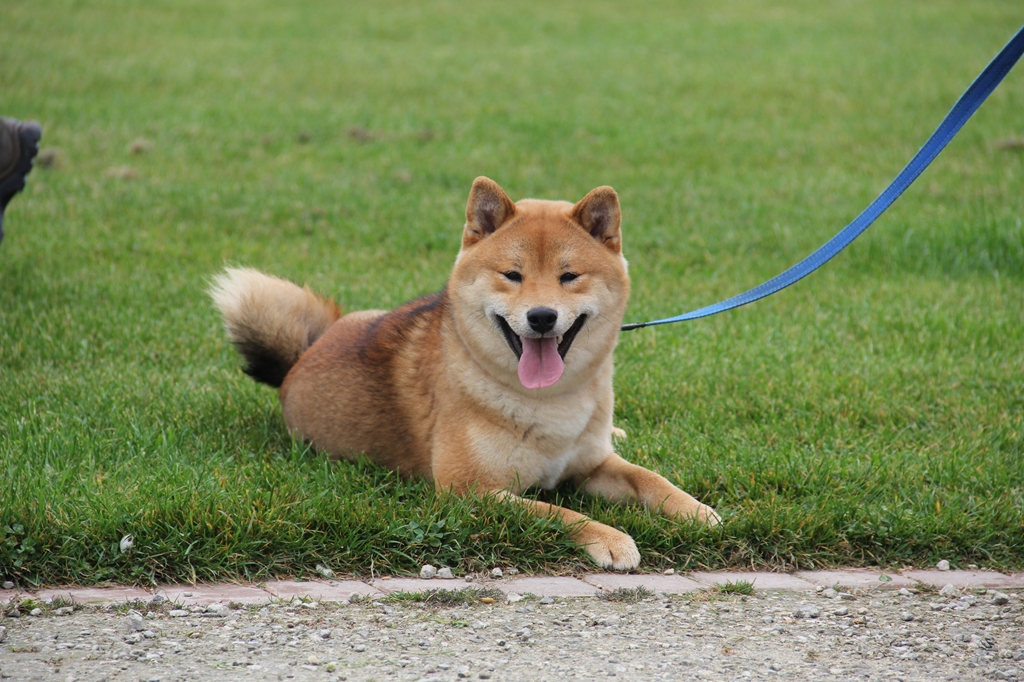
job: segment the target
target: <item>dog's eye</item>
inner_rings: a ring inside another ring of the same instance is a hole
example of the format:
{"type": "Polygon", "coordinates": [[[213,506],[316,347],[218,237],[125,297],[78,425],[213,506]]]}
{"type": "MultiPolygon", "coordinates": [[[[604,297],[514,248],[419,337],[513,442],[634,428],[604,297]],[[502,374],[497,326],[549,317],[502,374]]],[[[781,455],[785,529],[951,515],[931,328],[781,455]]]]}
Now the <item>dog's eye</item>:
{"type": "Polygon", "coordinates": [[[560,275],[560,282],[563,284],[574,280],[579,276],[575,273],[567,272],[560,275]]]}
{"type": "Polygon", "coordinates": [[[523,278],[520,272],[514,271],[507,271],[509,272],[502,273],[506,279],[516,282],[521,282],[523,278]]]}

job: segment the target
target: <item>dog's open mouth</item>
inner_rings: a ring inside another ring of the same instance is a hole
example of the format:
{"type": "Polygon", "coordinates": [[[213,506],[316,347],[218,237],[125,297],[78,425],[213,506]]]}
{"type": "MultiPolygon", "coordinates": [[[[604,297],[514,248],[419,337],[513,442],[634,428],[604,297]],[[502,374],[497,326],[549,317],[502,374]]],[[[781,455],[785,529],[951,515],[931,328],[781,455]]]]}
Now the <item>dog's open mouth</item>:
{"type": "Polygon", "coordinates": [[[517,336],[503,316],[496,316],[498,324],[508,345],[519,361],[518,376],[524,387],[533,389],[547,387],[557,382],[564,370],[564,358],[578,333],[586,322],[587,316],[581,314],[560,339],[555,337],[530,338],[517,336]]]}

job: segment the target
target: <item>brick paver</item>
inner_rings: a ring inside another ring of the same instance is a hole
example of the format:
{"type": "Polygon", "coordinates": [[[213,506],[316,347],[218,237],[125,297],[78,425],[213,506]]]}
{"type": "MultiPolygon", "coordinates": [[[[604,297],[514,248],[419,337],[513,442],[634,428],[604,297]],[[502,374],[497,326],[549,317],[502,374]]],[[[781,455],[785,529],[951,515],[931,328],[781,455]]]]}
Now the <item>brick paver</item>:
{"type": "Polygon", "coordinates": [[[951,570],[947,571],[931,570],[904,570],[902,575],[913,580],[937,587],[942,587],[949,584],[959,587],[1019,588],[1024,588],[1024,582],[1009,575],[990,571],[969,571],[951,570]]]}
{"type": "Polygon", "coordinates": [[[234,602],[244,604],[255,604],[268,602],[274,595],[258,587],[234,584],[205,584],[193,586],[162,586],[155,591],[174,603],[201,605],[207,605],[215,603],[227,603],[234,602]]]}
{"type": "Polygon", "coordinates": [[[121,587],[105,587],[101,588],[59,588],[38,590],[34,596],[39,599],[59,599],[78,604],[102,603],[132,601],[140,600],[147,601],[151,599],[153,595],[147,591],[139,588],[121,587]]]}
{"type": "Polygon", "coordinates": [[[556,597],[591,597],[621,588],[644,587],[654,592],[680,594],[730,582],[748,581],[758,590],[810,591],[820,587],[842,587],[861,590],[865,589],[911,587],[919,582],[939,588],[949,584],[962,588],[979,587],[1006,589],[1024,589],[1024,572],[1011,575],[990,571],[970,571],[906,570],[886,573],[892,580],[878,580],[882,572],[876,569],[844,569],[825,571],[803,571],[792,574],[763,572],[697,572],[687,575],[597,573],[586,575],[579,579],[569,577],[533,576],[479,583],[458,579],[378,578],[369,583],[358,581],[269,581],[264,586],[231,584],[163,585],[152,592],[130,587],[64,588],[43,589],[30,593],[18,589],[0,590],[0,604],[16,599],[61,599],[80,604],[149,600],[156,593],[176,603],[195,605],[222,603],[260,604],[275,599],[307,598],[325,601],[346,602],[355,594],[372,598],[400,592],[413,593],[436,589],[455,590],[488,586],[509,593],[556,597]]]}
{"type": "Polygon", "coordinates": [[[762,590],[782,590],[803,591],[814,590],[817,586],[807,581],[786,573],[756,572],[716,572],[712,573],[694,572],[690,577],[705,585],[720,585],[730,582],[734,583],[743,581],[752,583],[755,589],[762,590]]]}
{"type": "Polygon", "coordinates": [[[600,574],[589,574],[582,577],[584,582],[610,592],[618,589],[633,589],[642,587],[654,592],[670,594],[681,594],[703,589],[707,586],[680,575],[648,574],[627,574],[604,573],[600,574]]]}
{"type": "Polygon", "coordinates": [[[303,582],[293,581],[271,581],[264,584],[264,589],[272,595],[280,599],[307,598],[319,601],[336,602],[348,602],[352,596],[367,597],[382,597],[383,593],[364,582],[353,580],[349,581],[307,581],[303,582]]]}
{"type": "Polygon", "coordinates": [[[424,592],[430,590],[460,590],[470,588],[479,588],[479,585],[460,579],[436,579],[402,578],[391,578],[390,580],[376,579],[370,584],[376,589],[388,594],[399,592],[411,593],[424,592]]]}
{"type": "Polygon", "coordinates": [[[885,572],[869,569],[844,569],[840,570],[810,571],[799,571],[793,574],[796,577],[818,586],[831,587],[843,587],[855,589],[894,588],[911,587],[917,584],[915,580],[905,577],[894,571],[890,572],[885,572]],[[880,579],[883,574],[890,579],[887,581],[880,579]]]}
{"type": "Polygon", "coordinates": [[[33,597],[35,595],[16,589],[0,589],[0,604],[4,604],[16,598],[21,599],[25,599],[33,597]]]}
{"type": "Polygon", "coordinates": [[[496,582],[488,586],[496,588],[508,594],[512,593],[521,595],[530,594],[541,597],[589,597],[594,596],[600,592],[599,588],[574,578],[568,577],[535,576],[521,578],[506,582],[496,582]]]}

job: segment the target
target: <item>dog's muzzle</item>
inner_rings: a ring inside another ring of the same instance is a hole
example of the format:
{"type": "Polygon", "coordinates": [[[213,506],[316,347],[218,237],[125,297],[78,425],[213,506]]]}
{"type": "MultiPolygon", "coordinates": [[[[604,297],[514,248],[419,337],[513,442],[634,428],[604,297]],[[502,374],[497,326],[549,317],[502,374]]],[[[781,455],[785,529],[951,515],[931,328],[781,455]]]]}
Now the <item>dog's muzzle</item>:
{"type": "MultiPolygon", "coordinates": [[[[587,319],[587,314],[581,314],[565,333],[558,345],[558,352],[563,361],[577,335],[584,325],[587,319]]],[[[497,315],[496,318],[499,327],[508,345],[518,359],[522,357],[523,350],[522,343],[520,336],[515,333],[504,317],[497,315]]]]}

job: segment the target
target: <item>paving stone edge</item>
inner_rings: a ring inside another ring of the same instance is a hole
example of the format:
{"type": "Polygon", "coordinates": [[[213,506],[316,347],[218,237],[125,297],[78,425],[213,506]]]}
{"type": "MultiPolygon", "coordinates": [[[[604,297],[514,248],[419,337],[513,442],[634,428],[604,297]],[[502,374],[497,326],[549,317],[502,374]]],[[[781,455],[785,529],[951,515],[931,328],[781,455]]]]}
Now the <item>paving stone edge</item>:
{"type": "Polygon", "coordinates": [[[98,604],[151,599],[159,595],[174,603],[193,604],[231,603],[250,604],[297,598],[328,602],[347,602],[352,598],[382,598],[397,592],[409,593],[438,589],[494,588],[506,593],[511,600],[528,593],[538,597],[591,598],[625,588],[645,588],[655,592],[681,594],[729,583],[750,582],[756,590],[809,592],[835,586],[859,591],[911,588],[921,585],[938,589],[952,584],[957,589],[1024,589],[1024,573],[1007,574],[990,571],[928,570],[907,569],[889,574],[868,568],[786,573],[756,572],[709,572],[646,574],[592,573],[577,577],[517,575],[501,579],[474,577],[447,579],[425,579],[396,576],[361,580],[268,581],[260,584],[235,584],[162,585],[149,589],[122,586],[85,588],[63,587],[26,591],[18,589],[0,589],[0,604],[16,599],[59,599],[78,604],[98,604]]]}

